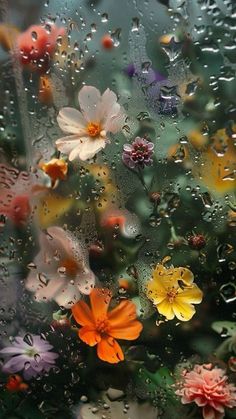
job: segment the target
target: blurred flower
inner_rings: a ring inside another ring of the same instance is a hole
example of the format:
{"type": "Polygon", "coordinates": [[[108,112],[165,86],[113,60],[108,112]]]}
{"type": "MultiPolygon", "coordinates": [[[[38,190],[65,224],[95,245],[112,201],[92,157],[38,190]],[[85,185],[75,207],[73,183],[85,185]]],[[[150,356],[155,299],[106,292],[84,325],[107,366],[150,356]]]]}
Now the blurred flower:
{"type": "Polygon", "coordinates": [[[120,233],[125,237],[130,238],[134,238],[139,234],[140,228],[140,224],[138,218],[135,214],[131,214],[128,210],[108,209],[110,210],[105,211],[101,218],[101,227],[108,229],[119,229],[120,233]]]}
{"type": "Polygon", "coordinates": [[[68,164],[62,159],[53,158],[47,163],[43,163],[42,161],[39,165],[40,168],[50,177],[52,181],[52,185],[54,185],[57,180],[65,180],[66,178],[67,173],[68,169],[68,164]]]}
{"type": "Polygon", "coordinates": [[[75,203],[75,201],[73,197],[67,195],[65,197],[58,194],[53,193],[49,189],[49,193],[45,194],[41,197],[37,206],[36,211],[37,218],[40,228],[45,229],[53,225],[58,222],[58,221],[64,214],[68,214],[71,209],[75,203]]]}
{"type": "Polygon", "coordinates": [[[56,143],[58,150],[65,154],[69,154],[69,160],[71,161],[77,158],[83,161],[87,160],[95,156],[100,150],[104,149],[106,145],[109,141],[107,137],[107,133],[116,133],[121,130],[124,119],[124,115],[120,105],[117,102],[117,96],[109,88],[101,95],[98,89],[92,86],[84,86],[80,91],[78,95],[81,112],[73,108],[67,107],[61,109],[57,119],[59,125],[62,131],[71,135],[58,139],[56,143]]]}
{"type": "Polygon", "coordinates": [[[153,272],[153,278],[147,284],[147,295],[156,307],[159,313],[165,316],[168,320],[172,320],[175,316],[182,321],[187,321],[191,319],[195,313],[195,309],[193,304],[199,304],[202,300],[202,292],[197,285],[193,283],[194,277],[192,273],[189,269],[180,267],[176,268],[173,267],[167,268],[161,264],[158,264],[153,272]]]}
{"type": "Polygon", "coordinates": [[[225,374],[225,371],[219,368],[211,366],[213,364],[205,364],[201,365],[195,365],[192,371],[183,371],[182,375],[183,380],[177,384],[179,388],[175,393],[181,397],[182,404],[186,404],[194,402],[200,407],[202,407],[203,419],[222,419],[224,416],[224,407],[231,408],[236,407],[236,387],[232,384],[228,384],[228,378],[225,374]]]}
{"type": "Polygon", "coordinates": [[[10,375],[8,378],[6,385],[7,386],[5,386],[8,391],[13,392],[24,391],[28,389],[28,385],[27,384],[23,382],[22,378],[18,375],[10,375]]]}
{"type": "Polygon", "coordinates": [[[95,282],[95,278],[93,273],[87,265],[86,257],[87,257],[80,244],[71,234],[58,227],[49,227],[46,234],[41,232],[39,239],[40,245],[40,251],[35,258],[31,271],[26,280],[26,288],[34,293],[36,301],[46,301],[54,299],[60,306],[70,307],[80,299],[80,294],[89,294],[95,282]]]}
{"type": "Polygon", "coordinates": [[[200,234],[192,234],[194,235],[190,235],[187,240],[188,240],[188,244],[191,248],[195,250],[199,250],[203,249],[206,245],[206,239],[204,235],[200,234]]]}
{"type": "Polygon", "coordinates": [[[48,67],[51,56],[53,55],[57,46],[57,39],[65,34],[65,28],[59,28],[55,25],[47,23],[44,27],[40,25],[33,25],[29,27],[26,31],[18,35],[16,41],[16,45],[20,55],[20,59],[23,64],[30,64],[32,69],[41,70],[44,72],[48,67]]]}
{"type": "Polygon", "coordinates": [[[105,34],[101,39],[101,44],[104,49],[108,49],[109,50],[113,48],[114,47],[114,43],[112,38],[109,34],[105,34]]]}
{"type": "Polygon", "coordinates": [[[19,371],[23,371],[23,376],[26,380],[36,376],[49,371],[55,363],[55,359],[60,355],[56,354],[58,353],[50,352],[53,347],[47,341],[36,335],[25,335],[25,338],[20,337],[16,337],[14,342],[12,346],[0,350],[0,354],[11,358],[2,366],[2,371],[6,373],[15,373],[19,371]]]}
{"type": "Polygon", "coordinates": [[[40,183],[36,175],[31,175],[28,173],[23,171],[21,172],[17,169],[0,163],[0,214],[10,219],[15,225],[20,226],[26,222],[31,213],[32,201],[36,194],[46,191],[48,189],[40,183]]]}
{"type": "Polygon", "coordinates": [[[50,106],[53,102],[53,92],[54,88],[51,77],[50,77],[47,75],[44,74],[40,76],[39,81],[39,92],[38,96],[40,103],[50,106]]]}
{"type": "MultiPolygon", "coordinates": [[[[193,174],[212,192],[219,194],[224,194],[235,189],[236,183],[235,175],[236,157],[236,148],[233,137],[229,137],[225,129],[219,129],[210,139],[210,143],[201,154],[201,162],[197,161],[193,167],[193,174]]],[[[236,123],[233,127],[233,131],[236,131],[236,123]]]]}
{"type": "Polygon", "coordinates": [[[135,306],[131,301],[125,300],[121,301],[116,308],[108,312],[108,307],[112,297],[110,290],[106,289],[100,289],[94,288],[90,294],[91,309],[84,301],[80,301],[72,307],[72,313],[77,323],[82,326],[78,333],[81,340],[90,346],[94,346],[97,345],[97,355],[102,360],[111,363],[117,363],[124,360],[124,355],[122,350],[116,339],[130,340],[134,340],[138,338],[142,329],[142,324],[136,320],[136,310],[135,306]]]}
{"type": "Polygon", "coordinates": [[[123,146],[123,150],[122,159],[125,165],[132,169],[137,168],[143,168],[152,164],[153,161],[151,157],[152,157],[154,151],[154,145],[153,143],[148,141],[144,138],[136,137],[132,144],[126,144],[123,146]]]}

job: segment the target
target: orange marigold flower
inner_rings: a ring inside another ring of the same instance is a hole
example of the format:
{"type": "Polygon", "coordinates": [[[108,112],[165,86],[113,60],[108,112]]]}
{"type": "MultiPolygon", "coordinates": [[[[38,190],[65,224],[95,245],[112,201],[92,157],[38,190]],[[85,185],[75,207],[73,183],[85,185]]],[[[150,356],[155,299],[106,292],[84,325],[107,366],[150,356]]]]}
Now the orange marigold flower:
{"type": "Polygon", "coordinates": [[[66,178],[67,173],[68,169],[68,164],[62,159],[53,158],[47,163],[40,163],[39,166],[51,179],[53,184],[58,180],[65,180],[66,178]]]}
{"type": "Polygon", "coordinates": [[[6,384],[6,389],[11,392],[13,392],[24,391],[28,389],[28,385],[27,384],[23,382],[22,378],[18,375],[10,375],[6,384]]]}
{"type": "Polygon", "coordinates": [[[108,307],[112,297],[111,291],[107,289],[94,288],[89,296],[90,298],[91,309],[84,301],[80,301],[72,307],[72,313],[77,323],[83,327],[77,332],[81,340],[90,346],[94,346],[97,345],[97,355],[102,360],[113,364],[124,360],[124,355],[122,350],[116,339],[133,340],[137,339],[139,336],[143,327],[141,323],[136,320],[136,309],[135,304],[128,300],[121,301],[116,308],[108,312],[108,307]]]}

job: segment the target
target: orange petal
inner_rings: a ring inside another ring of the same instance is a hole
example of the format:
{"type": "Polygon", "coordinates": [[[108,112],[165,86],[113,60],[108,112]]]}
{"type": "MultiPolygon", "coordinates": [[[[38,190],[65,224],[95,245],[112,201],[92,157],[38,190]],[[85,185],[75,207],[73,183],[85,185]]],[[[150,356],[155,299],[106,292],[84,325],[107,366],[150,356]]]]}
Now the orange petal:
{"type": "Polygon", "coordinates": [[[76,322],[82,326],[94,326],[94,322],[93,315],[88,305],[83,301],[80,301],[74,305],[71,310],[72,310],[73,317],[75,318],[76,322]]]}
{"type": "Polygon", "coordinates": [[[108,289],[99,288],[95,288],[91,291],[90,295],[90,299],[92,311],[93,315],[95,319],[97,318],[106,317],[108,308],[112,295],[111,291],[108,289]]]}
{"type": "Polygon", "coordinates": [[[137,321],[131,321],[133,322],[128,322],[119,327],[111,327],[109,332],[110,336],[111,336],[118,339],[130,340],[134,340],[138,338],[143,328],[141,322],[137,321]]]}
{"type": "Polygon", "coordinates": [[[120,346],[115,339],[114,339],[110,337],[105,337],[107,338],[102,338],[101,342],[98,343],[97,348],[97,354],[100,359],[107,362],[112,364],[117,363],[124,360],[124,355],[122,350],[120,346]]]}
{"type": "Polygon", "coordinates": [[[81,340],[90,346],[94,346],[101,341],[101,337],[99,333],[97,333],[95,327],[88,326],[84,326],[79,330],[78,334],[81,340]]]}
{"type": "Polygon", "coordinates": [[[136,314],[136,307],[134,303],[128,300],[124,300],[119,303],[117,307],[110,311],[108,314],[109,323],[110,323],[112,327],[117,327],[124,326],[129,322],[136,319],[137,315],[136,314]]]}

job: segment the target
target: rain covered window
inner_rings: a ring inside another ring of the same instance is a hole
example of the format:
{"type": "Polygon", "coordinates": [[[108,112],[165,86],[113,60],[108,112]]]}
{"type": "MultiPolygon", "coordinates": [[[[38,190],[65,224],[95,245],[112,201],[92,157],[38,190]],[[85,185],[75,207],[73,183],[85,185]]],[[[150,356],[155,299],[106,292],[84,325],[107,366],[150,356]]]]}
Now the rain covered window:
{"type": "Polygon", "coordinates": [[[0,419],[7,419],[167,419],[236,419],[236,235],[236,142],[235,24],[236,6],[233,0],[1,0],[0,6],[0,269],[0,419]]]}

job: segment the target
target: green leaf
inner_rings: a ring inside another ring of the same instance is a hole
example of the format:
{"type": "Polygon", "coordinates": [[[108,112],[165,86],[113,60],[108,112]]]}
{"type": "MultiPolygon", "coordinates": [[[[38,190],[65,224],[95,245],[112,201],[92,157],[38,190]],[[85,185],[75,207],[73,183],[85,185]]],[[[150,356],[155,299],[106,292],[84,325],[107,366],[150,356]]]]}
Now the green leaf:
{"type": "Polygon", "coordinates": [[[225,321],[216,321],[218,322],[213,322],[212,327],[212,329],[223,337],[232,337],[236,335],[236,324],[235,322],[225,321]]]}

